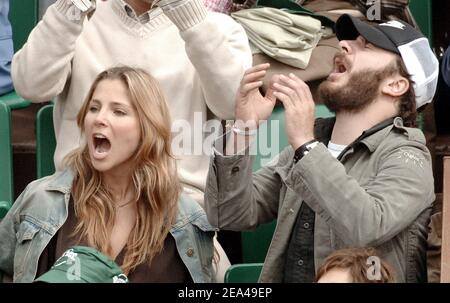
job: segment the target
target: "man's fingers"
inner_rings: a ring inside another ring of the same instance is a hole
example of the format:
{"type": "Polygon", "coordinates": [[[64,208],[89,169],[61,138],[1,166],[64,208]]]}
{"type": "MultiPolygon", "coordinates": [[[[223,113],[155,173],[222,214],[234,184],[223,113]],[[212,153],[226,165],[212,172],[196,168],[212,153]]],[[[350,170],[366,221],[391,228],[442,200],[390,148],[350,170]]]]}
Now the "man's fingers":
{"type": "Polygon", "coordinates": [[[244,76],[248,74],[249,74],[263,70],[267,70],[270,66],[270,64],[268,63],[262,63],[264,64],[259,64],[254,66],[250,68],[245,71],[244,76]]]}
{"type": "Polygon", "coordinates": [[[292,103],[297,102],[298,102],[298,98],[297,94],[295,90],[287,86],[285,86],[279,83],[274,83],[274,86],[275,92],[280,92],[286,95],[290,98],[292,103]]]}
{"type": "Polygon", "coordinates": [[[308,100],[314,101],[310,90],[308,85],[301,79],[297,77],[292,73],[290,73],[289,76],[289,78],[295,81],[299,84],[299,86],[304,88],[304,90],[303,90],[308,100]]]}
{"type": "Polygon", "coordinates": [[[266,91],[265,96],[264,95],[265,99],[271,100],[270,101],[275,103],[276,101],[276,96],[274,94],[275,90],[273,88],[269,87],[266,91]]]}
{"type": "Polygon", "coordinates": [[[300,101],[305,102],[313,101],[312,100],[312,96],[310,92],[309,87],[300,79],[296,77],[292,74],[291,73],[289,78],[283,75],[280,76],[280,82],[284,85],[292,89],[296,92],[298,96],[300,101]]]}
{"type": "Polygon", "coordinates": [[[258,81],[256,82],[252,82],[241,86],[240,91],[241,95],[245,96],[246,95],[252,90],[261,87],[263,83],[262,81],[258,81]]]}
{"type": "Polygon", "coordinates": [[[244,76],[241,82],[241,86],[242,85],[260,80],[265,76],[266,72],[266,70],[262,70],[260,71],[259,71],[245,75],[244,76]]]}
{"type": "Polygon", "coordinates": [[[292,102],[290,97],[283,93],[278,91],[276,91],[273,93],[276,98],[282,102],[286,110],[287,110],[293,106],[292,102]]]}
{"type": "Polygon", "coordinates": [[[290,72],[288,76],[283,76],[287,79],[290,79],[296,83],[301,86],[305,86],[308,87],[308,86],[302,79],[298,77],[294,74],[290,72]]]}

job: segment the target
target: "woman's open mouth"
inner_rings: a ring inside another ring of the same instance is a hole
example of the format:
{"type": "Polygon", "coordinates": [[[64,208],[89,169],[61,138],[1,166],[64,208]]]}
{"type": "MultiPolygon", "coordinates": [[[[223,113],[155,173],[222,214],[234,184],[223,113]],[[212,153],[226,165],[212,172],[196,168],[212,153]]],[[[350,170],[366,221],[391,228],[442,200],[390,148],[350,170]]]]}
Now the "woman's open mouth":
{"type": "Polygon", "coordinates": [[[108,154],[111,148],[111,144],[109,139],[104,135],[99,133],[94,133],[93,136],[93,145],[94,149],[93,154],[94,158],[98,159],[102,159],[106,157],[108,154]]]}

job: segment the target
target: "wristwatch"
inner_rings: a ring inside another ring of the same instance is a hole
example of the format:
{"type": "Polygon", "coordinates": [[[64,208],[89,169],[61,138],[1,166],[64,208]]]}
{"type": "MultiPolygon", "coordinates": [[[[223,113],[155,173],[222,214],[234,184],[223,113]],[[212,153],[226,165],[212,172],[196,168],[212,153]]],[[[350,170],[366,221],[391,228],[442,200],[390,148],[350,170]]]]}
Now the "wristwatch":
{"type": "Polygon", "coordinates": [[[311,151],[319,142],[315,139],[312,140],[307,142],[296,149],[294,156],[294,163],[296,163],[303,157],[311,151]]]}

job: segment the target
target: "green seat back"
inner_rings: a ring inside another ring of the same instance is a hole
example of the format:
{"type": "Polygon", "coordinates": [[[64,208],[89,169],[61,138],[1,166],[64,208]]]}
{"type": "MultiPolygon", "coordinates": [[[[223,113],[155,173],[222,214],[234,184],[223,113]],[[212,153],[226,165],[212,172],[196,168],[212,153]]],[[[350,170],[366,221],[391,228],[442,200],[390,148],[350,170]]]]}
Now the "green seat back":
{"type": "MultiPolygon", "coordinates": [[[[264,262],[272,237],[276,224],[276,220],[275,220],[267,224],[262,224],[254,231],[241,233],[242,245],[242,255],[244,263],[253,263],[264,262]]],[[[267,124],[267,142],[271,142],[274,144],[279,144],[280,152],[289,144],[285,132],[285,127],[284,108],[281,106],[277,106],[274,110],[267,124]],[[278,127],[278,133],[274,132],[279,138],[272,138],[271,127],[278,127]],[[279,121],[278,125],[273,121],[279,121]]],[[[316,106],[316,117],[330,117],[334,115],[322,104],[316,106]]],[[[255,158],[253,165],[253,170],[256,171],[261,167],[262,159],[266,155],[258,154],[255,158]]]]}
{"type": "Polygon", "coordinates": [[[14,50],[15,52],[20,49],[27,40],[29,34],[37,23],[38,19],[38,0],[10,0],[10,6],[9,19],[12,26],[13,36],[14,50]]]}
{"type": "Polygon", "coordinates": [[[11,204],[14,200],[13,173],[13,153],[11,135],[11,110],[20,109],[29,106],[29,102],[18,96],[14,91],[5,95],[0,96],[0,201],[5,201],[11,204]]]}
{"type": "MultiPolygon", "coordinates": [[[[0,96],[0,220],[6,214],[14,200],[13,167],[13,154],[11,136],[11,110],[23,108],[29,105],[29,102],[18,96],[14,91],[8,94],[0,96]]],[[[37,22],[38,17],[38,0],[11,0],[10,3],[9,19],[12,26],[13,35],[14,51],[20,49],[27,39],[29,34],[37,22]]]]}
{"type": "Polygon", "coordinates": [[[0,101],[0,181],[0,201],[11,201],[14,199],[13,194],[13,168],[12,155],[11,132],[11,120],[10,109],[5,103],[0,101]]]}
{"type": "Polygon", "coordinates": [[[0,201],[0,220],[5,217],[7,213],[12,206],[12,203],[8,201],[0,201]]]}
{"type": "Polygon", "coordinates": [[[236,264],[229,267],[225,274],[224,281],[226,283],[257,283],[262,269],[263,263],[249,263],[247,264],[236,264]]]}
{"type": "Polygon", "coordinates": [[[55,170],[54,161],[53,157],[56,145],[56,141],[55,136],[53,122],[53,104],[50,104],[43,107],[39,110],[37,114],[36,125],[36,156],[37,174],[37,178],[41,178],[53,174],[55,170]]]}

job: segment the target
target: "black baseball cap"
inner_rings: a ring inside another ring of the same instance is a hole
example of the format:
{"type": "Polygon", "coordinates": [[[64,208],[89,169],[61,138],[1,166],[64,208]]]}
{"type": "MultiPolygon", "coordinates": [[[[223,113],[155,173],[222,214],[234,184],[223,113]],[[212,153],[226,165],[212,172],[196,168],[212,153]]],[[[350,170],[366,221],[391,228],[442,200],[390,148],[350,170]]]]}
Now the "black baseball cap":
{"type": "Polygon", "coordinates": [[[439,68],[439,64],[437,59],[430,47],[428,40],[416,29],[409,24],[400,20],[395,20],[373,25],[367,23],[347,14],[343,14],[337,21],[335,27],[336,35],[339,40],[354,40],[360,35],[373,45],[400,55],[411,78],[416,97],[416,107],[418,108],[427,103],[431,102],[436,90],[439,68]]]}

